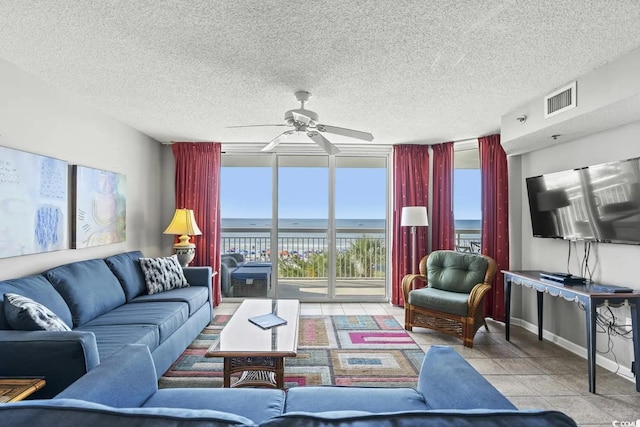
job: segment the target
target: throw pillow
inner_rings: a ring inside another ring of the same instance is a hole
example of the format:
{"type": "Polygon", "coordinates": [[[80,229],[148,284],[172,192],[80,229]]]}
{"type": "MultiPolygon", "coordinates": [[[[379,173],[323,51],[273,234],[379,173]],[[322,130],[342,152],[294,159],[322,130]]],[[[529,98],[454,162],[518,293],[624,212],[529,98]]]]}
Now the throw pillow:
{"type": "Polygon", "coordinates": [[[34,330],[57,331],[71,331],[68,325],[49,309],[41,304],[29,298],[13,293],[6,293],[4,296],[4,306],[5,316],[8,323],[13,329],[20,330],[34,330]]]}
{"type": "Polygon", "coordinates": [[[139,261],[145,277],[145,281],[149,295],[177,288],[181,288],[189,286],[176,255],[170,257],[150,258],[140,258],[139,261]]]}

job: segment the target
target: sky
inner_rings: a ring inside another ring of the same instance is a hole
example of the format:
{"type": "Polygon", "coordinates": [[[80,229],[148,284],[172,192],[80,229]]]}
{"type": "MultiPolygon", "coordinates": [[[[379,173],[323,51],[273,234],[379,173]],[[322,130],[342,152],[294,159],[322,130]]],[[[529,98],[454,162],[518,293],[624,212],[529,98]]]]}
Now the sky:
{"type": "MultiPolygon", "coordinates": [[[[223,218],[270,218],[272,198],[271,191],[272,173],[270,167],[223,167],[221,171],[221,208],[223,218]]],[[[387,189],[386,178],[386,170],[382,168],[336,168],[336,218],[347,219],[384,219],[386,210],[385,206],[387,189]]],[[[284,218],[319,218],[326,217],[328,209],[328,168],[306,168],[284,167],[279,169],[279,217],[284,218]]],[[[480,196],[480,173],[478,169],[455,169],[454,174],[454,215],[456,219],[481,219],[480,196]]]]}

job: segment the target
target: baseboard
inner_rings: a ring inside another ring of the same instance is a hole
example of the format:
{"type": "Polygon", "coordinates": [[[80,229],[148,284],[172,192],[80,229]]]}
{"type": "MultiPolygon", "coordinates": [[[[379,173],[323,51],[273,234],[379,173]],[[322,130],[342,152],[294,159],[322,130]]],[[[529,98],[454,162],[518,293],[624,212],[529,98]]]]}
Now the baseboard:
{"type": "MultiPolygon", "coordinates": [[[[576,344],[550,332],[543,329],[543,339],[544,339],[557,345],[586,360],[587,349],[576,344]]],[[[610,371],[615,373],[628,380],[635,383],[634,375],[630,369],[600,355],[596,353],[596,364],[610,371]]],[[[537,335],[538,333],[538,326],[534,324],[515,318],[511,318],[511,324],[521,327],[537,335]]]]}

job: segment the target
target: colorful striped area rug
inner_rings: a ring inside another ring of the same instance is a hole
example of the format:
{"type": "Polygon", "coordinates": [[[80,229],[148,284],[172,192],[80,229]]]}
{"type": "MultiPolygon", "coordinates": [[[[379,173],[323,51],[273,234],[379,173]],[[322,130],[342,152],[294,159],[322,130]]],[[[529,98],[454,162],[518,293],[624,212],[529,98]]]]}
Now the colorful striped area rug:
{"type": "MultiPolygon", "coordinates": [[[[321,385],[343,385],[399,387],[415,387],[424,353],[397,321],[391,316],[386,315],[374,316],[362,315],[340,316],[301,316],[299,324],[298,353],[297,358],[285,358],[285,387],[321,385]]],[[[220,315],[214,317],[212,322],[183,353],[167,372],[159,380],[160,388],[183,387],[222,387],[222,358],[204,358],[205,351],[218,339],[220,331],[231,316],[220,315]]]]}

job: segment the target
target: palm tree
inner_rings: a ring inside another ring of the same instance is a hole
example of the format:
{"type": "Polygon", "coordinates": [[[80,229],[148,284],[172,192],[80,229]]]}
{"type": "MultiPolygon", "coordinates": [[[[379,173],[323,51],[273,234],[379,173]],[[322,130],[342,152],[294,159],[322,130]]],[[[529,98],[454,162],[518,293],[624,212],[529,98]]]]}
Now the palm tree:
{"type": "Polygon", "coordinates": [[[357,276],[369,278],[374,277],[374,273],[382,267],[384,266],[386,257],[385,253],[385,249],[380,239],[370,238],[363,236],[352,243],[348,251],[349,258],[353,261],[356,266],[357,272],[356,270],[357,276]]]}

